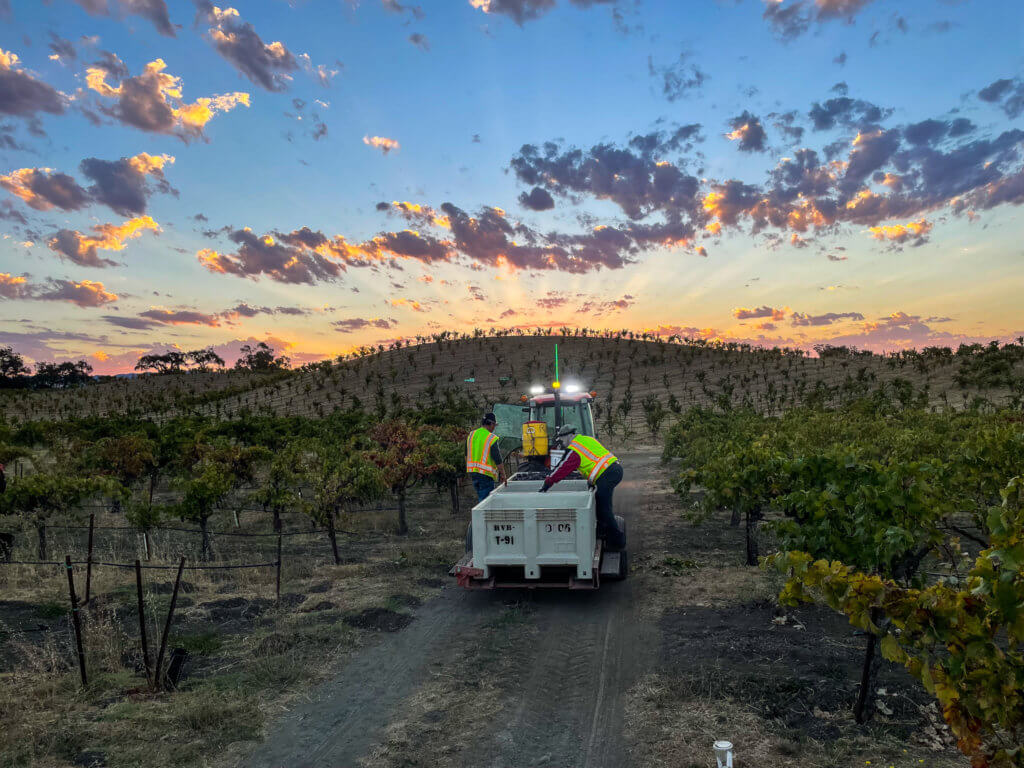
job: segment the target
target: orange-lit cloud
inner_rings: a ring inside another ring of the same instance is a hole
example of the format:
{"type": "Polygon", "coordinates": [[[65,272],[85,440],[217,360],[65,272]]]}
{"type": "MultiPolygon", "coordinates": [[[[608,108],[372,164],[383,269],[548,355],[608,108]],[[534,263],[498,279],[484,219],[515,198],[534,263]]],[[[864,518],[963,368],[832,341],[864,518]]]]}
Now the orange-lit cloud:
{"type": "Polygon", "coordinates": [[[424,226],[431,225],[446,229],[451,229],[450,217],[440,213],[430,206],[404,201],[393,201],[389,203],[381,203],[377,205],[377,210],[395,214],[424,226]]]}
{"type": "Polygon", "coordinates": [[[9,273],[0,273],[0,297],[8,299],[26,298],[29,288],[27,278],[23,276],[16,276],[9,273]]]}
{"type": "Polygon", "coordinates": [[[904,224],[870,227],[868,231],[874,239],[902,243],[910,240],[924,238],[932,229],[934,224],[923,218],[918,221],[904,224]]]}
{"type": "Polygon", "coordinates": [[[15,276],[9,273],[0,273],[0,298],[51,301],[66,301],[82,307],[97,307],[118,300],[118,295],[106,290],[103,283],[87,280],[77,281],[49,278],[44,283],[30,283],[25,276],[15,276]]]}
{"type": "Polygon", "coordinates": [[[88,88],[105,98],[117,100],[117,105],[105,111],[125,123],[140,129],[154,132],[175,134],[184,139],[200,136],[204,127],[217,112],[228,112],[240,104],[249,107],[251,96],[243,91],[200,98],[191,104],[183,100],[183,86],[181,78],[165,72],[166,64],[161,58],[146,64],[142,74],[124,80],[115,86],[107,82],[108,70],[101,67],[86,68],[86,83],[88,88]]]}
{"type": "Polygon", "coordinates": [[[399,149],[400,145],[398,141],[390,138],[378,136],[371,136],[367,135],[363,137],[363,143],[381,151],[386,156],[390,151],[399,149]]]}
{"type": "Polygon", "coordinates": [[[140,317],[157,323],[169,325],[203,325],[211,327],[219,327],[222,319],[218,316],[191,310],[172,310],[154,307],[139,313],[140,317]]]}
{"type": "Polygon", "coordinates": [[[21,62],[18,56],[12,52],[0,49],[0,108],[4,114],[31,117],[40,112],[59,114],[64,112],[68,97],[61,93],[20,66],[21,62]]]}
{"type": "Polygon", "coordinates": [[[0,177],[0,186],[36,210],[47,211],[56,207],[67,211],[78,210],[88,204],[90,195],[73,178],[65,174],[56,172],[51,168],[20,168],[0,177]]]}
{"type": "Polygon", "coordinates": [[[775,308],[768,306],[762,306],[754,309],[739,307],[732,310],[733,316],[737,319],[752,319],[769,318],[773,321],[779,321],[784,319],[789,311],[789,307],[779,308],[775,308]]]}
{"type": "Polygon", "coordinates": [[[390,299],[389,302],[393,307],[407,307],[417,312],[426,312],[426,309],[417,301],[404,298],[399,298],[395,299],[390,299]]]}
{"type": "Polygon", "coordinates": [[[46,287],[34,294],[33,298],[41,300],[58,301],[66,301],[77,305],[82,308],[97,307],[116,301],[119,296],[107,290],[102,282],[86,280],[79,281],[57,280],[50,279],[46,287]]]}
{"type": "Polygon", "coordinates": [[[161,232],[159,225],[152,217],[145,215],[125,221],[121,225],[103,224],[92,227],[92,234],[84,234],[75,230],[61,229],[48,243],[50,249],[57,253],[82,266],[102,267],[114,264],[114,262],[98,257],[97,250],[102,250],[118,252],[123,250],[127,241],[139,237],[144,231],[161,232]]]}
{"type": "Polygon", "coordinates": [[[150,175],[163,170],[166,165],[175,163],[175,157],[167,154],[163,154],[154,156],[143,152],[127,159],[128,165],[139,174],[144,175],[150,175]]]}

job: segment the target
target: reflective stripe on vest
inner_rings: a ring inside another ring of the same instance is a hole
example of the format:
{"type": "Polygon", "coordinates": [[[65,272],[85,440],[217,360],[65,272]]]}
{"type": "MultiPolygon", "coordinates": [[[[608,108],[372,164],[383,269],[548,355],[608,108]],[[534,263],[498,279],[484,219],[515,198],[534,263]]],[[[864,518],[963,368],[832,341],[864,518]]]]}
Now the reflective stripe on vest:
{"type": "Polygon", "coordinates": [[[471,433],[467,438],[467,445],[466,468],[467,473],[480,473],[497,479],[498,473],[490,454],[492,446],[500,439],[485,428],[481,427],[471,433]]]}
{"type": "Polygon", "coordinates": [[[587,476],[589,482],[594,483],[609,466],[617,461],[616,457],[595,439],[587,436],[578,435],[570,443],[568,447],[580,457],[580,473],[587,476]]]}

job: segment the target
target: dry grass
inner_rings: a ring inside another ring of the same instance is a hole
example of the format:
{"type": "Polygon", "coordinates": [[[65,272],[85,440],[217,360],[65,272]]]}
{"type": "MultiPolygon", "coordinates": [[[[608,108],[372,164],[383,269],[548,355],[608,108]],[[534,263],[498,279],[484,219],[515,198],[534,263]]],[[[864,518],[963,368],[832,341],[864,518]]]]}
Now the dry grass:
{"type": "Polygon", "coordinates": [[[786,768],[797,764],[811,768],[830,768],[864,766],[907,768],[964,768],[967,759],[950,752],[947,744],[937,751],[897,738],[880,722],[870,729],[857,726],[849,714],[836,715],[818,710],[815,716],[838,727],[839,736],[826,740],[817,740],[778,721],[767,720],[742,703],[715,695],[718,689],[711,678],[716,671],[707,668],[690,680],[655,674],[644,677],[630,691],[625,729],[629,739],[631,763],[645,766],[678,766],[682,768],[706,768],[713,759],[711,746],[716,739],[728,739],[734,744],[737,768],[786,768]]]}
{"type": "MultiPolygon", "coordinates": [[[[403,540],[375,533],[387,529],[393,512],[366,513],[345,522],[362,535],[340,537],[343,565],[333,566],[325,536],[286,538],[281,606],[274,605],[274,569],[185,572],[169,647],[184,647],[190,654],[181,688],[173,693],[148,693],[139,648],[134,571],[96,566],[92,578],[92,603],[83,615],[90,687],[81,690],[68,618],[67,582],[62,568],[15,566],[0,568],[0,728],[0,766],[44,768],[91,765],[181,768],[213,765],[236,744],[259,739],[264,723],[286,708],[288,700],[325,677],[346,656],[379,635],[351,618],[370,608],[401,614],[437,593],[444,570],[460,550],[465,521],[452,519],[444,502],[410,508],[413,532],[403,540]],[[40,623],[50,631],[18,631],[13,628],[36,629],[40,623]]],[[[150,649],[154,657],[169,603],[174,571],[144,571],[150,649]]],[[[237,561],[269,560],[259,539],[224,540],[221,558],[237,561]],[[258,551],[246,553],[244,543],[258,544],[258,551]]],[[[138,544],[132,539],[98,544],[96,556],[124,561],[138,544]]],[[[79,596],[84,592],[84,567],[75,567],[79,596]]],[[[72,550],[74,560],[85,556],[82,551],[72,550]]],[[[196,547],[191,539],[181,547],[196,547]]]]}

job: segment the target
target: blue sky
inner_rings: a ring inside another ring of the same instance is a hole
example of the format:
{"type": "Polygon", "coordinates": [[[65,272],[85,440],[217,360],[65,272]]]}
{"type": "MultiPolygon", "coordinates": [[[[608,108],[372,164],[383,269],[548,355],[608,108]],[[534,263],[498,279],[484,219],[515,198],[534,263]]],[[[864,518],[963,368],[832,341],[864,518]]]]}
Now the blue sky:
{"type": "Polygon", "coordinates": [[[1021,221],[1024,8],[1010,0],[750,0],[691,3],[645,0],[489,0],[409,3],[393,0],[260,0],[222,5],[168,0],[10,0],[0,39],[0,339],[35,360],[86,356],[99,371],[126,370],[143,351],[213,345],[231,355],[241,340],[266,339],[299,361],[337,354],[360,344],[448,329],[557,323],[642,329],[809,347],[827,341],[877,349],[1011,337],[1024,331],[1021,221]],[[198,126],[137,117],[125,94],[149,87],[141,74],[156,59],[176,81],[158,97],[174,110],[225,94],[234,99],[198,126]],[[779,174],[797,158],[806,166],[800,179],[779,174]],[[387,153],[367,142],[373,136],[398,142],[387,153]],[[164,160],[133,176],[143,154],[164,160]],[[677,128],[700,124],[684,140],[670,142],[677,128]],[[422,208],[378,210],[395,200],[422,208]],[[602,180],[610,162],[628,170],[602,180]],[[106,171],[86,173],[89,157],[106,171]]]}

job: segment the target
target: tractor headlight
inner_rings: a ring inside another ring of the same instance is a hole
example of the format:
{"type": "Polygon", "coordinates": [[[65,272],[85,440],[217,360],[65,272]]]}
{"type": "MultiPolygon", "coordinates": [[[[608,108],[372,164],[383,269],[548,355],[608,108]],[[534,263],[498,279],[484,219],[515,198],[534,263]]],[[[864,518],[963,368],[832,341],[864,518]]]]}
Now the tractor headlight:
{"type": "Polygon", "coordinates": [[[580,388],[578,384],[567,384],[564,390],[568,393],[576,393],[580,391],[580,388]]]}
{"type": "Polygon", "coordinates": [[[543,394],[544,392],[544,387],[540,385],[533,385],[530,390],[530,394],[534,395],[543,394]]]}

